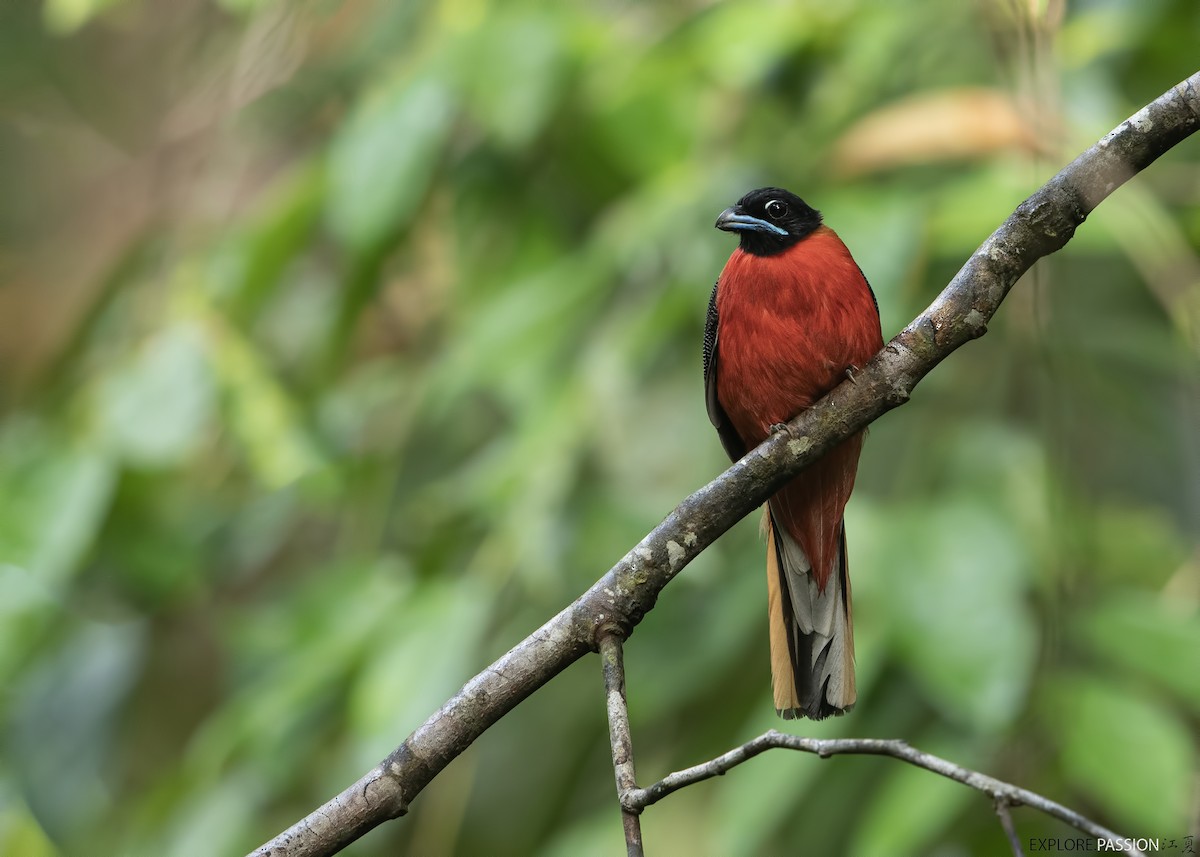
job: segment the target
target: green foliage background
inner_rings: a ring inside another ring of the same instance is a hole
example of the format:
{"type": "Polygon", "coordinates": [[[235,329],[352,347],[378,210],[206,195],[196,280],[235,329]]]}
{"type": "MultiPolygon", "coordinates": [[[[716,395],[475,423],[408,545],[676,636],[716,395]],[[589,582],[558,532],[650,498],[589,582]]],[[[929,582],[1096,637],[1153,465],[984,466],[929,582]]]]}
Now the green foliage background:
{"type": "MultiPolygon", "coordinates": [[[[750,187],[776,182],[802,193],[845,238],[875,287],[889,337],[930,300],[973,249],[1042,179],[1126,115],[1196,69],[1200,9],[1193,0],[840,2],[602,3],[189,0],[6,0],[0,8],[0,854],[241,854],[290,824],[368,769],[464,682],[587,587],[683,497],[726,466],[703,406],[699,354],[706,298],[732,242],[711,228],[715,215],[750,187]]],[[[1190,140],[1104,204],[1068,247],[1019,284],[985,338],[958,353],[871,431],[850,513],[861,703],[850,717],[796,728],[814,736],[894,736],[1060,799],[1128,835],[1179,838],[1197,826],[1200,704],[1200,148],[1190,140]]],[[[410,815],[367,836],[349,854],[598,855],[622,851],[597,661],[586,658],[503,720],[419,796],[410,815]]],[[[643,816],[652,854],[993,854],[1007,847],[986,798],[886,759],[805,759],[777,752],[671,798],[643,816]]],[[[716,754],[770,726],[762,547],[748,519],[673,583],[627,646],[634,737],[642,782],[716,754]]],[[[1015,817],[1024,838],[1073,832],[1023,809],[1015,817]]]]}

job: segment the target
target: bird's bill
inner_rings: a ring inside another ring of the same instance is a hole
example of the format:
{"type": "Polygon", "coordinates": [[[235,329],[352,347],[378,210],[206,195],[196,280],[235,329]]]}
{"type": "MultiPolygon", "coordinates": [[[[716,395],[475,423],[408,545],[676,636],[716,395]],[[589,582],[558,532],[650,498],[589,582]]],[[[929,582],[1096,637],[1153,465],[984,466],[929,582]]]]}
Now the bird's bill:
{"type": "Polygon", "coordinates": [[[714,225],[718,229],[731,232],[753,231],[786,236],[787,231],[765,220],[748,215],[738,206],[732,206],[722,212],[714,225]]]}

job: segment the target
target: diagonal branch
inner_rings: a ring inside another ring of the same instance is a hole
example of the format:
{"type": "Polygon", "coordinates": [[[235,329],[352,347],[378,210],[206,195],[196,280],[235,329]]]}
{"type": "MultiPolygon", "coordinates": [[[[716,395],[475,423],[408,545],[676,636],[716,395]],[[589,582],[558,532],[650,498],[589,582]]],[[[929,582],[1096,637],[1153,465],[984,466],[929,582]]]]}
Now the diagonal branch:
{"type": "MultiPolygon", "coordinates": [[[[891,757],[932,772],[984,793],[992,798],[1010,841],[1019,849],[1006,808],[1024,805],[1056,818],[1097,839],[1125,843],[1125,839],[1067,807],[1033,792],[958,765],[945,759],[912,747],[902,740],[868,739],[813,739],[770,730],[756,738],[707,762],[670,774],[647,788],[629,790],[622,795],[622,806],[628,810],[639,812],[679,789],[718,776],[768,750],[778,748],[813,754],[825,759],[835,755],[871,755],[891,757]]],[[[1141,854],[1126,848],[1125,854],[1141,854]]]]}
{"type": "Polygon", "coordinates": [[[625,638],[654,605],[660,592],[697,554],[828,449],[908,399],[914,387],[931,369],[964,343],[980,335],[1017,279],[1040,258],[1062,248],[1087,216],[1111,192],[1200,127],[1200,76],[1198,72],[1137,112],[1071,163],[1018,207],[976,251],[937,299],[899,334],[849,383],[844,383],[789,424],[790,431],[776,434],[703,488],[689,496],[588,591],[469,682],[379,764],[350,787],[254,852],[257,856],[331,855],[379,824],[405,813],[409,804],[431,780],[497,720],[587,652],[597,650],[600,631],[616,630],[625,638]]]}

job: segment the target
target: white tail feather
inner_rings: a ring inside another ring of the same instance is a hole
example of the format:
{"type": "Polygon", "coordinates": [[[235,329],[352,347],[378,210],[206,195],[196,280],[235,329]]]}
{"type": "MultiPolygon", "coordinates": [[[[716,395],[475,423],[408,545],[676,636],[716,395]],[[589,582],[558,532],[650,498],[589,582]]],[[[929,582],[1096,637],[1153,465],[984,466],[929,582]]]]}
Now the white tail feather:
{"type": "Polygon", "coordinates": [[[808,558],[801,547],[788,533],[777,528],[768,519],[767,528],[769,556],[768,561],[773,675],[776,687],[776,706],[784,717],[803,715],[815,719],[842,713],[853,705],[856,699],[852,619],[848,576],[845,571],[844,541],[840,546],[836,566],[823,592],[819,589],[808,558]]]}

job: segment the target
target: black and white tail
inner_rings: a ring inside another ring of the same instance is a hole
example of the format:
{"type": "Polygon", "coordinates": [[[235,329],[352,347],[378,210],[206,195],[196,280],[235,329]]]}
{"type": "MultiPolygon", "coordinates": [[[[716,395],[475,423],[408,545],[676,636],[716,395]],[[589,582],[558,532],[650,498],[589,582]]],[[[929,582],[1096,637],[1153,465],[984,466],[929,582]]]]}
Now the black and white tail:
{"type": "Polygon", "coordinates": [[[776,526],[769,512],[765,517],[771,662],[775,709],[784,720],[802,717],[818,720],[848,711],[856,701],[851,595],[846,555],[845,531],[842,527],[835,566],[824,591],[820,591],[809,560],[800,546],[787,532],[776,526]]]}

